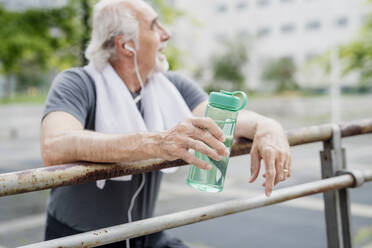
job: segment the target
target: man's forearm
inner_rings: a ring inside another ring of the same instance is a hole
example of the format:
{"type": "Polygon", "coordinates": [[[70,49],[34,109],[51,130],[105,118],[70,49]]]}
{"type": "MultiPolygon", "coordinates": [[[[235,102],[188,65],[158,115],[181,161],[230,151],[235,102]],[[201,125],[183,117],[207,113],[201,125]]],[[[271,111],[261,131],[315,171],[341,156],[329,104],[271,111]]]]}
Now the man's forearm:
{"type": "Polygon", "coordinates": [[[243,137],[251,139],[253,139],[255,135],[257,130],[257,126],[261,123],[268,122],[272,122],[272,124],[279,125],[276,121],[267,117],[263,116],[251,111],[244,110],[239,113],[235,132],[235,137],[243,137]]]}
{"type": "Polygon", "coordinates": [[[45,139],[41,145],[44,164],[48,166],[51,165],[82,161],[99,162],[128,162],[153,158],[159,153],[159,146],[158,145],[161,141],[161,133],[147,133],[125,134],[107,134],[83,130],[79,130],[77,131],[71,131],[67,133],[45,139]]]}

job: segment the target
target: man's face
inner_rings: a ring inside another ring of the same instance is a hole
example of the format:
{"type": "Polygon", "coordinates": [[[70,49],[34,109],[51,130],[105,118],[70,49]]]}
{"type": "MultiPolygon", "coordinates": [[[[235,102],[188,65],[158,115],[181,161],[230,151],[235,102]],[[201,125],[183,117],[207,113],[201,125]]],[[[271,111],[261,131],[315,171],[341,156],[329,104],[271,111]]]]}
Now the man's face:
{"type": "Polygon", "coordinates": [[[166,29],[160,24],[158,20],[158,16],[154,10],[147,4],[141,1],[138,1],[138,5],[135,6],[136,15],[139,22],[139,51],[137,52],[140,71],[148,73],[162,71],[166,71],[168,68],[168,63],[165,56],[161,53],[165,46],[166,41],[170,40],[170,35],[166,29]]]}

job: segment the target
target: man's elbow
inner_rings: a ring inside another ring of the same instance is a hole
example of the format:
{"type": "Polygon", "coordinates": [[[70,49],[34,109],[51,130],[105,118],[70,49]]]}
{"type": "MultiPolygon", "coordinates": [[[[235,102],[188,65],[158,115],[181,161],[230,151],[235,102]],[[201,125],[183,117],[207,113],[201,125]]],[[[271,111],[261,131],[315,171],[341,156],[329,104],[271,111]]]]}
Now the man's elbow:
{"type": "Polygon", "coordinates": [[[40,151],[41,149],[42,162],[44,166],[51,166],[64,163],[59,159],[60,155],[60,149],[58,149],[58,146],[55,141],[51,138],[46,138],[41,142],[40,151]]]}
{"type": "Polygon", "coordinates": [[[50,166],[54,165],[53,160],[53,158],[51,150],[52,150],[50,142],[49,142],[46,140],[45,140],[41,142],[40,148],[41,152],[42,162],[44,166],[50,166]]]}

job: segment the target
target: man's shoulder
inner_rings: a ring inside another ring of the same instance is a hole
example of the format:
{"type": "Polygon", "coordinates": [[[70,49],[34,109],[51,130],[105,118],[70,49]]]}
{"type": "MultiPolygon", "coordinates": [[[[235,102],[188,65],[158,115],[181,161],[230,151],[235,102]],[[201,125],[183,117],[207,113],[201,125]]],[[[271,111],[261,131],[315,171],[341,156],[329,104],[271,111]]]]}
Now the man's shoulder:
{"type": "Polygon", "coordinates": [[[63,79],[69,80],[78,81],[86,79],[86,77],[89,75],[84,71],[83,67],[74,67],[62,71],[57,74],[56,79],[57,80],[65,80],[63,79]]]}
{"type": "Polygon", "coordinates": [[[176,71],[168,71],[163,74],[168,78],[168,80],[172,82],[179,91],[183,91],[188,89],[189,88],[198,88],[198,87],[197,83],[188,77],[184,74],[180,72],[176,71]]]}
{"type": "Polygon", "coordinates": [[[53,87],[74,88],[79,87],[77,88],[84,89],[93,90],[93,92],[95,88],[94,86],[94,82],[90,75],[84,71],[83,67],[75,67],[64,70],[58,73],[53,82],[53,87]]]}
{"type": "Polygon", "coordinates": [[[188,80],[186,76],[181,73],[177,71],[168,71],[163,74],[169,79],[167,80],[169,80],[173,83],[187,83],[187,79],[188,80]]]}
{"type": "Polygon", "coordinates": [[[163,74],[180,90],[184,90],[191,89],[198,90],[202,91],[202,90],[197,82],[184,74],[182,72],[174,71],[168,71],[163,74]]]}
{"type": "Polygon", "coordinates": [[[60,72],[55,78],[49,91],[48,95],[48,99],[55,100],[56,98],[65,99],[62,103],[65,101],[73,102],[80,101],[86,101],[90,106],[95,101],[96,95],[96,91],[94,81],[90,77],[83,69],[82,67],[76,67],[74,68],[70,68],[60,72]]]}
{"type": "Polygon", "coordinates": [[[90,129],[91,124],[85,125],[87,120],[86,119],[89,113],[94,113],[95,103],[96,94],[94,84],[88,79],[88,75],[84,74],[83,67],[77,67],[75,68],[71,68],[60,72],[55,78],[49,91],[44,110],[43,118],[51,112],[57,111],[61,111],[69,113],[77,118],[83,125],[90,129]]]}

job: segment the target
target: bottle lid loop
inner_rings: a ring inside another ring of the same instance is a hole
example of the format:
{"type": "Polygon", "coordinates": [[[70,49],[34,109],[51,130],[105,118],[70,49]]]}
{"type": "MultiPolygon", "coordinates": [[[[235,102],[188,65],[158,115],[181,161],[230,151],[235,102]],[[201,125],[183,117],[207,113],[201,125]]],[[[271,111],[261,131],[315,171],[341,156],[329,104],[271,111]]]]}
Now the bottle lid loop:
{"type": "Polygon", "coordinates": [[[243,97],[240,99],[242,99],[240,107],[236,110],[238,111],[244,109],[245,105],[246,107],[247,101],[247,97],[245,93],[246,92],[240,91],[235,91],[231,93],[233,94],[231,95],[239,95],[239,94],[243,97]]]}
{"type": "Polygon", "coordinates": [[[231,92],[223,90],[219,91],[221,92],[212,92],[210,93],[209,102],[212,106],[219,108],[226,109],[232,111],[238,111],[244,108],[247,103],[247,98],[246,94],[242,91],[237,91],[231,92]],[[235,95],[242,95],[241,99],[235,95]]]}

